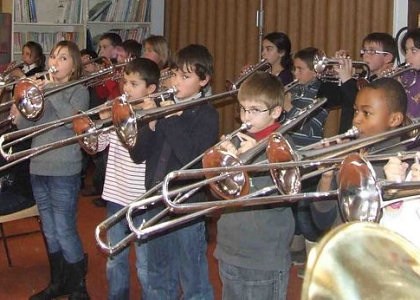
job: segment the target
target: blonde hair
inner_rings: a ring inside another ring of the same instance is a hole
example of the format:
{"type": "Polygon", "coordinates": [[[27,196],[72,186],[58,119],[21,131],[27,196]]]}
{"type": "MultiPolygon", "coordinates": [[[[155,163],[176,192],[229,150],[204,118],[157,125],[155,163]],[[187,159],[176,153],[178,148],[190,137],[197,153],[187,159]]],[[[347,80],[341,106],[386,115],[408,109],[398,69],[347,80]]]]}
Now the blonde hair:
{"type": "Polygon", "coordinates": [[[143,40],[144,49],[147,43],[149,45],[152,47],[153,51],[157,53],[161,59],[158,65],[160,69],[162,69],[168,66],[169,60],[169,49],[168,44],[166,40],[163,36],[152,35],[147,38],[147,39],[143,40]]]}
{"type": "Polygon", "coordinates": [[[266,107],[270,109],[278,106],[283,107],[284,103],[284,87],[280,80],[275,76],[267,72],[256,72],[244,81],[241,85],[239,89],[238,98],[239,101],[251,100],[256,102],[263,103],[266,107]]]}

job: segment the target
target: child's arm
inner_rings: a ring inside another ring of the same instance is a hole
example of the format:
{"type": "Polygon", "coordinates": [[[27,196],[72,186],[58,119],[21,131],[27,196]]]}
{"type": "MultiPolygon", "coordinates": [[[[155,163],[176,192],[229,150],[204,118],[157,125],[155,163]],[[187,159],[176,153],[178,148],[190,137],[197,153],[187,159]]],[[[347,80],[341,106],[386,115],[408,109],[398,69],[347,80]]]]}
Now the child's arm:
{"type": "MultiPolygon", "coordinates": [[[[89,94],[87,88],[81,86],[76,88],[75,88],[71,94],[65,93],[59,96],[55,95],[57,97],[50,97],[46,100],[52,105],[57,115],[57,119],[61,119],[73,115],[79,111],[84,111],[88,109],[89,105],[89,94]],[[68,96],[70,97],[67,99],[63,99],[63,96],[68,96]]],[[[73,127],[71,123],[64,125],[69,128],[73,127]]]]}
{"type": "Polygon", "coordinates": [[[141,126],[138,130],[137,141],[133,148],[129,149],[129,154],[134,163],[139,164],[145,161],[151,155],[154,150],[155,152],[154,142],[155,132],[150,129],[146,124],[145,126],[141,126]]]}
{"type": "MultiPolygon", "coordinates": [[[[157,130],[161,130],[164,132],[166,141],[170,144],[171,148],[179,161],[184,165],[186,164],[206,150],[216,143],[218,139],[218,112],[209,106],[204,105],[199,108],[199,112],[195,115],[192,123],[186,121],[186,119],[178,116],[174,116],[159,120],[156,126],[157,130]]],[[[185,116],[185,111],[182,116],[185,116]]]]}

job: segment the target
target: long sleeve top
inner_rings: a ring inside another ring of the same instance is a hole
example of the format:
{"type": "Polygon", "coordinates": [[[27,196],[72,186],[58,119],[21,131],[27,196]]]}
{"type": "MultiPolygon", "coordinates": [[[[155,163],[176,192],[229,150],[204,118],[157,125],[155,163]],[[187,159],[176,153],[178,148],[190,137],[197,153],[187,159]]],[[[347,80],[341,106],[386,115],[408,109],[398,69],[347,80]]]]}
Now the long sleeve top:
{"type": "MultiPolygon", "coordinates": [[[[89,101],[89,95],[87,89],[83,86],[79,84],[72,87],[67,88],[52,94],[45,98],[45,108],[41,118],[34,122],[27,120],[20,114],[17,118],[17,127],[20,129],[42,124],[67,117],[72,115],[80,110],[84,111],[88,109],[89,101]]],[[[67,176],[74,175],[80,172],[82,167],[82,154],[79,145],[77,143],[53,150],[31,158],[30,167],[30,173],[35,175],[54,176],[67,176]]],[[[74,136],[73,125],[69,123],[36,136],[32,140],[32,148],[74,136]]]]}
{"type": "MultiPolygon", "coordinates": [[[[181,168],[213,145],[218,141],[218,114],[215,108],[209,104],[204,104],[197,107],[185,110],[180,116],[176,115],[165,118],[159,119],[156,124],[155,131],[150,130],[149,126],[145,125],[141,127],[138,134],[137,143],[134,148],[129,150],[130,155],[135,163],[142,163],[146,160],[146,174],[145,181],[146,189],[149,189],[161,181],[170,172],[181,168]]],[[[199,163],[192,168],[200,168],[202,163],[199,163]]]]}
{"type": "Polygon", "coordinates": [[[110,132],[112,133],[99,135],[98,140],[98,151],[104,151],[109,144],[108,156],[106,168],[104,188],[103,189],[102,198],[107,201],[111,201],[120,205],[127,205],[137,198],[145,193],[145,163],[135,164],[131,158],[128,149],[122,143],[115,132],[110,132]]]}
{"type": "MultiPolygon", "coordinates": [[[[217,224],[217,244],[214,254],[216,258],[226,263],[237,266],[251,269],[264,270],[288,270],[291,263],[289,248],[290,243],[294,233],[294,220],[291,208],[289,204],[274,204],[272,205],[264,205],[240,208],[237,207],[224,210],[217,224]]],[[[263,188],[274,184],[269,172],[253,172],[250,176],[250,192],[254,192],[263,188]]],[[[251,163],[259,162],[267,158],[265,151],[257,157],[251,163]]],[[[265,131],[263,135],[267,136],[274,130],[273,126],[269,132],[265,131]]],[[[256,136],[263,137],[257,133],[256,136]]]]}

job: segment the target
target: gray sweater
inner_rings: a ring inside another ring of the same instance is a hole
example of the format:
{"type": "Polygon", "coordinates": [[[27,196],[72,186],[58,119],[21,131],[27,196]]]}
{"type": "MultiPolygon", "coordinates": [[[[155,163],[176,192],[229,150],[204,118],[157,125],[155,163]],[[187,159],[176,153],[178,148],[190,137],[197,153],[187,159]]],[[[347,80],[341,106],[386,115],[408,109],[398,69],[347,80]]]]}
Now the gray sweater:
{"type": "MultiPolygon", "coordinates": [[[[61,90],[46,97],[44,112],[40,119],[34,122],[27,120],[20,115],[17,119],[17,127],[20,129],[42,124],[72,115],[80,110],[87,110],[89,103],[89,94],[87,88],[79,84],[72,87],[61,90]]],[[[54,176],[69,176],[74,175],[80,172],[82,167],[82,154],[78,143],[59,148],[31,158],[30,167],[30,173],[35,175],[54,176]]],[[[64,139],[75,135],[73,128],[72,123],[68,124],[46,132],[33,138],[32,141],[32,148],[49,143],[64,139]]],[[[48,84],[44,89],[49,88],[48,84]]]]}
{"type": "MultiPolygon", "coordinates": [[[[226,263],[237,266],[251,269],[262,270],[276,270],[287,271],[291,263],[289,248],[290,243],[294,233],[294,219],[290,205],[286,204],[276,204],[241,208],[234,208],[224,211],[219,220],[217,226],[217,245],[214,254],[216,258],[226,263]]],[[[260,189],[274,184],[268,172],[252,173],[250,193],[260,189]]],[[[267,158],[265,152],[254,161],[260,161],[267,158]]]]}

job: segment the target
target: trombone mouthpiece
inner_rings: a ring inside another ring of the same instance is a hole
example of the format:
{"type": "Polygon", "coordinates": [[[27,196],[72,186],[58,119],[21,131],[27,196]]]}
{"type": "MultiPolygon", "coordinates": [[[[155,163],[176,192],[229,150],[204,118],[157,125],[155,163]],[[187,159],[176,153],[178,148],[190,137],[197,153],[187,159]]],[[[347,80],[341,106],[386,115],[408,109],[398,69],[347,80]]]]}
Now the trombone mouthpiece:
{"type": "Polygon", "coordinates": [[[48,71],[48,72],[53,73],[57,72],[57,70],[55,66],[51,66],[48,71]]]}
{"type": "Polygon", "coordinates": [[[251,124],[247,122],[246,122],[242,124],[240,128],[241,131],[248,130],[251,128],[251,124]]]}

